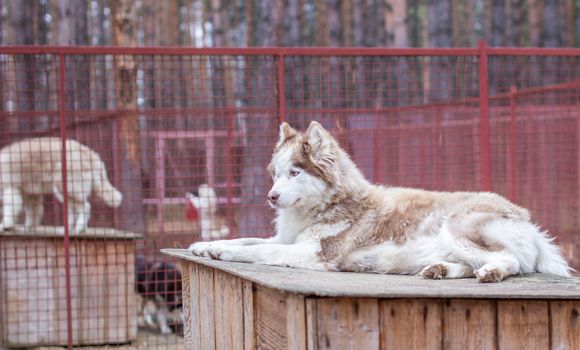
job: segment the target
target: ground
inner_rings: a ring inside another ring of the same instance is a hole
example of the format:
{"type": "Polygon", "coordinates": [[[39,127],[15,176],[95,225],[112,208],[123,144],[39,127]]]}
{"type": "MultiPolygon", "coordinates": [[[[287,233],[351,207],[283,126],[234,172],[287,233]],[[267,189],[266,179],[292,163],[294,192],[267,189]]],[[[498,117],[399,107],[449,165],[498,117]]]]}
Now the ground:
{"type": "MultiPolygon", "coordinates": [[[[103,346],[99,346],[79,347],[79,350],[102,350],[106,349],[123,350],[151,349],[162,350],[184,350],[184,341],[183,337],[175,334],[165,335],[156,332],[152,332],[147,330],[139,329],[137,341],[131,344],[103,346]]],[[[65,347],[50,346],[52,347],[40,347],[32,348],[32,350],[62,350],[67,348],[65,347]]],[[[0,349],[4,349],[1,346],[0,349]]]]}

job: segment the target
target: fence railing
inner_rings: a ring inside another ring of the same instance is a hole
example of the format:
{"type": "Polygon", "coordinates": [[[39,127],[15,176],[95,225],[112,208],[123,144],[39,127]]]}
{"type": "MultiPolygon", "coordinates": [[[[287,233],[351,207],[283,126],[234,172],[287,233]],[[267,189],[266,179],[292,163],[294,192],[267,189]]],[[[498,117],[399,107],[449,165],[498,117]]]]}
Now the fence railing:
{"type": "MultiPolygon", "coordinates": [[[[375,182],[440,190],[480,190],[497,192],[532,210],[535,220],[555,234],[575,268],[580,268],[577,213],[580,203],[580,49],[492,48],[482,43],[476,48],[408,49],[368,48],[232,48],[122,47],[0,47],[0,147],[28,138],[50,136],[61,138],[60,159],[70,160],[73,155],[65,140],[70,137],[92,148],[104,162],[111,183],[123,193],[122,206],[113,210],[98,200],[91,200],[91,227],[111,227],[143,234],[145,239],[137,242],[136,254],[156,261],[158,248],[185,244],[217,232],[228,232],[232,235],[269,235],[272,216],[264,200],[271,181],[265,170],[276,137],[278,123],[285,120],[302,129],[313,119],[321,121],[337,138],[367,176],[375,182]],[[200,209],[201,221],[188,221],[183,211],[189,200],[184,193],[206,183],[216,192],[214,207],[200,209]]],[[[58,162],[62,188],[62,206],[52,195],[45,198],[43,225],[64,226],[62,237],[65,278],[67,345],[77,344],[72,290],[77,252],[71,252],[71,205],[78,186],[69,180],[74,162],[58,162]]],[[[6,336],[10,318],[1,318],[6,336]]],[[[38,259],[38,247],[26,253],[38,259]]],[[[9,255],[0,252],[0,262],[9,255]]],[[[3,196],[4,207],[11,197],[3,196]]]]}

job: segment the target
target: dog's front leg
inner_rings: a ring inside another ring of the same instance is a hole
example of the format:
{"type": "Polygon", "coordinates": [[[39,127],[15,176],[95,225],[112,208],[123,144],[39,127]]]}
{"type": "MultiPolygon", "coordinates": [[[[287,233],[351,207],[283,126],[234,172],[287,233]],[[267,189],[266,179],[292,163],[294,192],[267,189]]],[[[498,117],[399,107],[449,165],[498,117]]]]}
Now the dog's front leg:
{"type": "Polygon", "coordinates": [[[317,253],[318,249],[316,243],[308,242],[309,243],[291,244],[262,244],[247,246],[236,246],[218,245],[210,246],[208,253],[212,258],[227,261],[254,263],[269,265],[308,269],[315,270],[329,270],[328,266],[320,260],[317,253]]]}
{"type": "Polygon", "coordinates": [[[188,249],[193,255],[209,257],[208,249],[213,246],[245,246],[259,244],[277,243],[277,237],[265,238],[258,238],[246,237],[248,238],[243,238],[227,240],[207,241],[202,241],[191,244],[188,249]]]}

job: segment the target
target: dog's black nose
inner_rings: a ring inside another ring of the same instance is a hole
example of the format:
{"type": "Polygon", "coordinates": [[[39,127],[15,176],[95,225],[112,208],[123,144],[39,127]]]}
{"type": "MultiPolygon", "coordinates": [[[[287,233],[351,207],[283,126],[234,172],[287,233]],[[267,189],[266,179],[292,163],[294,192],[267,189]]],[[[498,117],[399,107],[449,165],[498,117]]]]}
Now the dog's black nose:
{"type": "Polygon", "coordinates": [[[270,202],[274,203],[279,199],[280,195],[280,194],[276,192],[272,192],[268,194],[268,198],[270,202]]]}

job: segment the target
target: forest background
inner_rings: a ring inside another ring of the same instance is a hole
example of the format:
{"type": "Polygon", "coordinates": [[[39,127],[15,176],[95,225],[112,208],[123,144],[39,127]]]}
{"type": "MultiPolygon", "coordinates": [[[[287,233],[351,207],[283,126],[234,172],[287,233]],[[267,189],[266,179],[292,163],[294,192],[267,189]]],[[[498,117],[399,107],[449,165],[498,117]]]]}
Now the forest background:
{"type": "Polygon", "coordinates": [[[475,47],[479,39],[485,39],[489,46],[575,47],[580,45],[580,0],[339,0],[141,0],[137,1],[119,0],[0,0],[0,45],[116,45],[112,23],[116,15],[134,22],[129,25],[136,30],[132,45],[145,46],[165,45],[203,47],[286,46],[321,46],[342,47],[353,46],[376,47],[475,47]]]}

